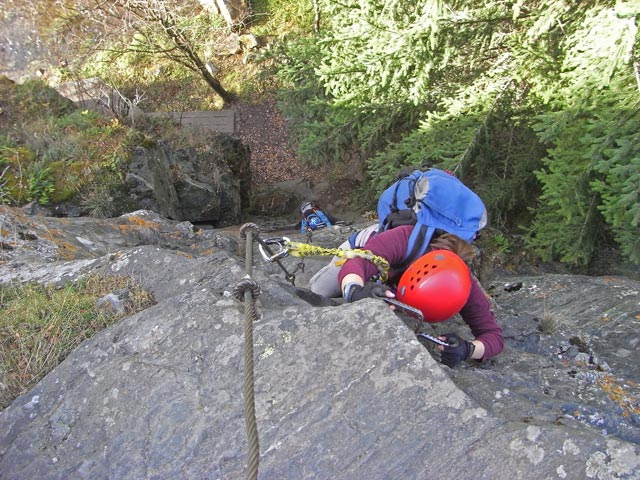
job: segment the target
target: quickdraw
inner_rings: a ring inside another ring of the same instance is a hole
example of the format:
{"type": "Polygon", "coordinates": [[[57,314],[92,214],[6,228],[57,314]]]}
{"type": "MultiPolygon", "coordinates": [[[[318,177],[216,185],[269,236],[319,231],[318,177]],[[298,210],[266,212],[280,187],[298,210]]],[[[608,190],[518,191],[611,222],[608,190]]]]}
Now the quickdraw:
{"type": "Polygon", "coordinates": [[[356,258],[363,258],[373,263],[378,269],[380,275],[380,279],[383,283],[388,279],[390,266],[387,260],[374,254],[367,250],[357,249],[344,250],[337,248],[327,248],[314,245],[297,242],[293,242],[287,237],[275,237],[263,241],[266,246],[275,246],[279,249],[274,253],[269,253],[267,248],[263,248],[262,244],[259,245],[259,251],[265,260],[271,262],[281,259],[289,255],[297,257],[318,256],[336,256],[342,258],[335,264],[339,266],[349,259],[356,258]]]}
{"type": "MultiPolygon", "coordinates": [[[[272,252],[269,244],[259,236],[259,228],[254,223],[247,223],[242,226],[240,230],[240,234],[243,235],[251,234],[252,239],[259,243],[258,245],[260,252],[264,258],[271,262],[275,262],[282,270],[285,274],[287,280],[293,285],[295,285],[295,273],[299,270],[304,270],[304,266],[301,261],[292,274],[290,273],[284,265],[280,261],[280,257],[277,251],[276,255],[272,252]]],[[[247,250],[247,255],[250,257],[251,250],[247,250]]]]}

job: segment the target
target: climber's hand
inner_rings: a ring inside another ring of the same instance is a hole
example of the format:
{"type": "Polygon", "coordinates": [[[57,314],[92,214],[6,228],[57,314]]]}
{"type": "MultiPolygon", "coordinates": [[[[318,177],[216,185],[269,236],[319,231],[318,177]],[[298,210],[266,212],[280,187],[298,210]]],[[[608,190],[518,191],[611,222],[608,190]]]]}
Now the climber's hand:
{"type": "Polygon", "coordinates": [[[384,298],[388,296],[389,289],[384,285],[373,282],[367,282],[363,285],[352,284],[348,287],[345,298],[346,302],[353,302],[368,298],[384,298]]]}
{"type": "Polygon", "coordinates": [[[473,351],[473,344],[454,333],[450,333],[443,335],[442,339],[450,345],[444,347],[443,345],[440,357],[441,357],[441,362],[451,368],[455,367],[458,363],[467,359],[470,357],[473,351]]]}

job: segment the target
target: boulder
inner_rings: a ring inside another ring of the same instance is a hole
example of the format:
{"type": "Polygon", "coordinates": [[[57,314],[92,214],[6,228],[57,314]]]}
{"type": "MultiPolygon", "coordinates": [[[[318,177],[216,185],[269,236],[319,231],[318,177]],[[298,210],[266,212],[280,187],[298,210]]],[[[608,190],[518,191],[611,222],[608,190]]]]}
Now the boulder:
{"type": "Polygon", "coordinates": [[[93,110],[107,117],[113,117],[121,119],[129,119],[132,121],[143,113],[137,106],[133,100],[127,98],[116,89],[108,85],[103,79],[94,76],[93,78],[81,79],[69,82],[60,83],[55,87],[58,93],[72,101],[77,108],[93,110]]]}
{"type": "Polygon", "coordinates": [[[225,134],[210,134],[209,147],[206,152],[200,152],[193,148],[174,150],[162,142],[150,148],[137,147],[126,178],[130,193],[142,208],[156,209],[165,217],[180,221],[186,220],[195,223],[205,222],[220,226],[230,225],[241,221],[242,213],[250,207],[251,192],[250,154],[248,148],[237,139],[225,134]]]}
{"type": "Polygon", "coordinates": [[[308,181],[302,178],[295,179],[262,186],[254,194],[252,205],[252,211],[255,215],[269,217],[284,217],[288,216],[292,219],[300,220],[300,214],[299,207],[303,201],[316,201],[317,197],[308,181]]]}

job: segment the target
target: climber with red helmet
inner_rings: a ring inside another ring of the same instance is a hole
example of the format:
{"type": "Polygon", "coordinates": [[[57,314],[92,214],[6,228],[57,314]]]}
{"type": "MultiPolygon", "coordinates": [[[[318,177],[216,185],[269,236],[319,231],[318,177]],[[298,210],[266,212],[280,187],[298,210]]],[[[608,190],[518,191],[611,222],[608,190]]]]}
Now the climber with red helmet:
{"type": "Polygon", "coordinates": [[[496,321],[483,289],[471,274],[467,266],[474,256],[473,246],[455,235],[444,232],[431,240],[427,253],[413,262],[407,269],[401,269],[413,226],[407,225],[381,232],[370,238],[363,248],[387,260],[391,266],[391,276],[386,286],[371,281],[378,273],[377,266],[363,258],[350,259],[341,267],[338,278],[346,303],[382,295],[397,300],[421,311],[424,320],[431,323],[444,321],[458,313],[470,328],[475,339],[469,342],[453,332],[439,338],[449,345],[439,347],[442,363],[452,368],[461,361],[472,359],[484,361],[501,353],[503,346],[502,330],[496,321]]]}

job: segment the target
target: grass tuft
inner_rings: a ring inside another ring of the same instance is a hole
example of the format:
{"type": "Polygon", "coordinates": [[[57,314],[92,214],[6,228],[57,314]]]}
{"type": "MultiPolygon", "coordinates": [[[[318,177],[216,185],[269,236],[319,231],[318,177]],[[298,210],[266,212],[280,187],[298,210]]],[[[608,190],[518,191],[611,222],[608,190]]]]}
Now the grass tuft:
{"type": "Polygon", "coordinates": [[[18,396],[25,393],[66,358],[68,354],[82,342],[126,316],[145,309],[155,303],[151,294],[143,289],[129,276],[108,276],[93,274],[79,281],[62,286],[30,284],[0,286],[0,409],[4,409],[18,396]],[[96,300],[115,291],[127,291],[124,313],[117,313],[110,309],[98,307],[96,300]]]}

